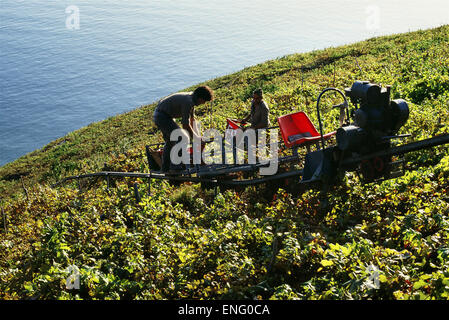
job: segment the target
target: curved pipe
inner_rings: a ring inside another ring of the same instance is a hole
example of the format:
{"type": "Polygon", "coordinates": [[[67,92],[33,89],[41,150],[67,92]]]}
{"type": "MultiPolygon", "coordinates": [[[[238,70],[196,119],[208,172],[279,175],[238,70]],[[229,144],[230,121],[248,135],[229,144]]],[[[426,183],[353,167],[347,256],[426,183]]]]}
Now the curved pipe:
{"type": "MultiPolygon", "coordinates": [[[[325,143],[323,135],[323,129],[320,114],[319,110],[319,106],[320,100],[324,93],[328,92],[329,91],[335,91],[339,93],[343,98],[346,104],[346,106],[348,105],[346,97],[342,91],[336,88],[331,87],[323,90],[318,97],[317,102],[317,107],[316,105],[320,132],[321,136],[321,140],[322,148],[323,150],[325,146],[325,143]]],[[[349,114],[348,117],[349,119],[349,114]]]]}

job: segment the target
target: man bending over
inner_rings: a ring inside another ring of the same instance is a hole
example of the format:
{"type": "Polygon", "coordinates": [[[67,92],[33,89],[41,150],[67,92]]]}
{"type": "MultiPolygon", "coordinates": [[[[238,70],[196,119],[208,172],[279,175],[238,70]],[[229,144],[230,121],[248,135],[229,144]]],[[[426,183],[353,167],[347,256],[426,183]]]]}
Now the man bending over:
{"type": "Polygon", "coordinates": [[[153,119],[156,125],[162,132],[164,138],[165,144],[163,151],[162,164],[161,172],[169,172],[171,168],[170,152],[172,148],[177,142],[175,141],[170,141],[170,136],[173,130],[180,128],[174,120],[175,119],[181,119],[182,128],[187,131],[191,139],[201,139],[200,134],[197,130],[194,115],[194,108],[214,99],[213,90],[207,86],[200,86],[192,92],[181,92],[170,95],[160,100],[154,112],[153,119]]]}

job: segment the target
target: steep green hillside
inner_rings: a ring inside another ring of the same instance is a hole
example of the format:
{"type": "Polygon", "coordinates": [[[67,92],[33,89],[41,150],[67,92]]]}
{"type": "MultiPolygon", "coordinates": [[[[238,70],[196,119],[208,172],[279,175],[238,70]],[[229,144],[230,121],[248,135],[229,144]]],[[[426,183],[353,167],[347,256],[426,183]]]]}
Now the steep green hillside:
{"type": "MultiPolygon", "coordinates": [[[[406,155],[408,172],[405,176],[378,184],[361,185],[356,175],[347,175],[344,185],[331,191],[331,210],[324,216],[320,214],[317,191],[290,194],[281,189],[273,196],[265,186],[237,191],[227,191],[214,196],[213,191],[203,191],[198,185],[186,184],[176,187],[160,181],[152,183],[150,194],[147,180],[116,179],[110,189],[103,180],[85,180],[80,187],[75,182],[53,189],[48,186],[66,176],[103,170],[148,172],[144,151],[145,144],[162,140],[152,123],[152,104],[83,128],[53,142],[45,147],[0,168],[1,219],[0,226],[0,299],[176,299],[180,298],[323,299],[449,299],[449,154],[447,145],[406,155]],[[80,290],[70,290],[65,287],[70,265],[76,265],[80,273],[80,290]],[[142,200],[136,203],[133,186],[137,181],[142,200]]],[[[449,25],[434,29],[371,39],[356,44],[281,57],[205,83],[215,90],[216,101],[196,110],[204,128],[214,127],[223,130],[226,117],[241,117],[248,112],[252,89],[263,87],[271,112],[271,122],[276,123],[276,117],[303,109],[316,124],[315,104],[318,94],[326,87],[346,88],[356,80],[367,80],[392,86],[393,97],[408,100],[410,107],[410,119],[400,132],[413,134],[407,141],[421,140],[449,131],[449,25]]],[[[325,131],[335,130],[338,125],[330,106],[339,99],[330,96],[322,101],[325,131]]]]}

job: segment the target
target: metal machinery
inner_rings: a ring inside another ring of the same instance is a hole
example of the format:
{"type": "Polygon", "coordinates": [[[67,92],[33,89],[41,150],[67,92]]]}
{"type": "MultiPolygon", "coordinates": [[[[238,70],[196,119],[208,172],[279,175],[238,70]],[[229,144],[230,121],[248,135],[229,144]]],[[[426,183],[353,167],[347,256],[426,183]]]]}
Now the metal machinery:
{"type": "MultiPolygon", "coordinates": [[[[340,127],[336,132],[336,145],[328,148],[323,148],[319,151],[307,154],[304,170],[303,180],[318,179],[331,184],[336,179],[338,175],[347,171],[356,171],[364,182],[371,182],[396,177],[402,173],[397,170],[402,160],[392,161],[392,148],[391,140],[408,137],[410,134],[397,135],[400,128],[407,122],[409,115],[409,106],[403,99],[390,100],[390,87],[383,88],[379,85],[370,83],[366,81],[356,81],[351,88],[345,89],[345,95],[337,89],[332,88],[326,89],[336,91],[342,95],[344,99],[343,103],[334,107],[340,108],[340,127]],[[347,96],[355,107],[350,113],[346,96],[347,96]],[[346,112],[346,124],[344,121],[346,112]]],[[[316,109],[319,115],[319,98],[316,109]]]]}

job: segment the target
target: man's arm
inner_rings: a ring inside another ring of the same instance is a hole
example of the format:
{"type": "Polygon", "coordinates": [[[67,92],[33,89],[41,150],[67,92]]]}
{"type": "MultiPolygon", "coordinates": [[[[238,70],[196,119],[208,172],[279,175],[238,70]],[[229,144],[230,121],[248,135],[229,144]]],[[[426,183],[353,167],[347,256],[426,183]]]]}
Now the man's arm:
{"type": "Polygon", "coordinates": [[[251,116],[251,114],[248,115],[244,118],[240,121],[244,123],[248,122],[251,116]]]}
{"type": "MultiPolygon", "coordinates": [[[[241,120],[242,123],[246,123],[250,120],[251,116],[251,111],[246,117],[241,120]]],[[[252,104],[250,108],[251,110],[252,108],[252,104]]]]}
{"type": "Polygon", "coordinates": [[[201,140],[201,137],[198,131],[195,123],[194,110],[192,107],[188,115],[188,121],[186,121],[183,119],[182,127],[187,131],[191,139],[197,139],[201,140]]]}
{"type": "Polygon", "coordinates": [[[182,123],[183,129],[187,130],[191,139],[201,139],[201,137],[200,137],[196,127],[194,124],[195,120],[193,116],[191,116],[189,120],[189,123],[182,123]]]}
{"type": "Polygon", "coordinates": [[[193,107],[187,108],[186,106],[183,110],[182,121],[181,119],[182,128],[186,130],[188,132],[190,139],[194,139],[200,138],[197,132],[197,128],[194,124],[195,119],[194,116],[194,109],[193,107]]]}

